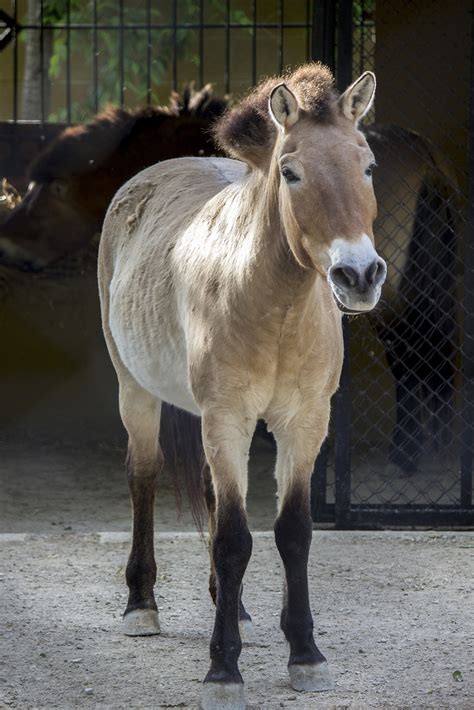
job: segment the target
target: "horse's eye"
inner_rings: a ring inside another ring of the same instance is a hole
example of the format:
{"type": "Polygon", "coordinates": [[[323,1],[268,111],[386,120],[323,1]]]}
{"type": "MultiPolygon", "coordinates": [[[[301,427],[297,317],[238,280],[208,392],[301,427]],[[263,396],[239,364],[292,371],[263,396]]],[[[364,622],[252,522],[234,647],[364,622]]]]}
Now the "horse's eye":
{"type": "Polygon", "coordinates": [[[377,166],[375,165],[377,164],[373,163],[366,168],[365,173],[366,176],[372,176],[374,168],[377,166]]]}
{"type": "Polygon", "coordinates": [[[297,182],[301,179],[291,171],[288,167],[284,167],[281,172],[282,175],[287,183],[295,183],[297,182]]]}

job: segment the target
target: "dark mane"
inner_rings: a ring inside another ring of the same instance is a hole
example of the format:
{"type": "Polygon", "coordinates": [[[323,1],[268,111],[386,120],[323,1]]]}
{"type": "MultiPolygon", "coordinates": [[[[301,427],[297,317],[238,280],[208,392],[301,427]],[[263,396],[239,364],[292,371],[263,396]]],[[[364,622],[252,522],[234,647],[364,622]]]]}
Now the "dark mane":
{"type": "Polygon", "coordinates": [[[171,95],[168,106],[140,109],[134,111],[112,106],[108,107],[89,122],[66,128],[33,163],[30,169],[30,179],[40,182],[47,182],[53,179],[87,174],[93,172],[141,129],[145,121],[150,128],[158,129],[164,121],[186,117],[196,117],[210,122],[222,114],[227,105],[226,101],[214,97],[211,86],[207,85],[198,91],[188,84],[180,95],[176,91],[171,95]]]}
{"type": "Polygon", "coordinates": [[[327,120],[332,116],[338,96],[333,76],[327,67],[319,63],[311,63],[302,66],[295,71],[270,78],[262,82],[246,97],[234,107],[228,110],[217,122],[214,128],[214,134],[217,144],[232,156],[254,165],[258,165],[265,160],[273,146],[277,130],[268,112],[268,102],[272,89],[284,81],[297,97],[301,108],[316,120],[321,121],[327,120]]]}

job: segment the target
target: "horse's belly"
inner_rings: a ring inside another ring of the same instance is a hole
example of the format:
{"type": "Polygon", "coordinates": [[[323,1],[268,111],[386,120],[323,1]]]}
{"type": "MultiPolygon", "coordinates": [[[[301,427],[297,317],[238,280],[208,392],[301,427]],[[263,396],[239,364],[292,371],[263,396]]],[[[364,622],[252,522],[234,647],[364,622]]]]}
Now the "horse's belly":
{"type": "Polygon", "coordinates": [[[176,328],[170,333],[170,325],[154,321],[153,326],[134,320],[125,320],[120,316],[114,318],[114,312],[120,314],[120,310],[113,307],[113,299],[111,299],[109,326],[122,363],[140,386],[161,400],[200,416],[200,410],[192,394],[189,382],[186,352],[184,337],[176,328]]]}

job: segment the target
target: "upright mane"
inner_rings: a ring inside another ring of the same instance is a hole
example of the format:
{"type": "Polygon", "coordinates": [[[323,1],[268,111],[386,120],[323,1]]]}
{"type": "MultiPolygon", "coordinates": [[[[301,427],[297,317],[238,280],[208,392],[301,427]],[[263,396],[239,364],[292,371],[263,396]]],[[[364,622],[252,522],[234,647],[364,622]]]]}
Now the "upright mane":
{"type": "Polygon", "coordinates": [[[164,120],[192,117],[204,119],[210,123],[223,113],[227,105],[227,101],[214,97],[211,85],[209,84],[197,91],[190,85],[186,86],[181,94],[173,92],[167,106],[151,107],[135,110],[128,110],[112,106],[108,107],[88,122],[66,128],[33,163],[30,169],[30,179],[40,182],[45,182],[53,179],[90,173],[94,171],[140,129],[144,122],[158,129],[164,120]]]}
{"type": "Polygon", "coordinates": [[[266,161],[273,147],[277,129],[269,114],[268,103],[273,88],[283,82],[290,88],[297,97],[301,109],[318,121],[331,120],[339,94],[335,88],[334,77],[327,67],[319,63],[310,63],[300,67],[294,72],[290,71],[282,75],[269,78],[263,81],[247,96],[235,106],[227,111],[214,125],[214,136],[218,145],[232,156],[248,163],[252,166],[258,166],[266,161]]]}

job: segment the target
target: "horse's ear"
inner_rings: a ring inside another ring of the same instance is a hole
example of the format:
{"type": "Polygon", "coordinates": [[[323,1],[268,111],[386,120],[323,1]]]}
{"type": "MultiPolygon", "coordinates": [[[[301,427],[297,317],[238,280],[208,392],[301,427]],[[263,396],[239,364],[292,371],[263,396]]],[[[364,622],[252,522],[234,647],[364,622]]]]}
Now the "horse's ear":
{"type": "Polygon", "coordinates": [[[295,124],[298,119],[299,112],[298,103],[296,97],[284,83],[281,83],[272,90],[269,101],[269,108],[270,116],[280,129],[288,130],[295,124]]]}
{"type": "Polygon", "coordinates": [[[376,80],[375,76],[372,72],[368,71],[360,76],[342,95],[339,100],[339,105],[344,115],[356,124],[370,109],[374,99],[376,84],[376,80]]]}

